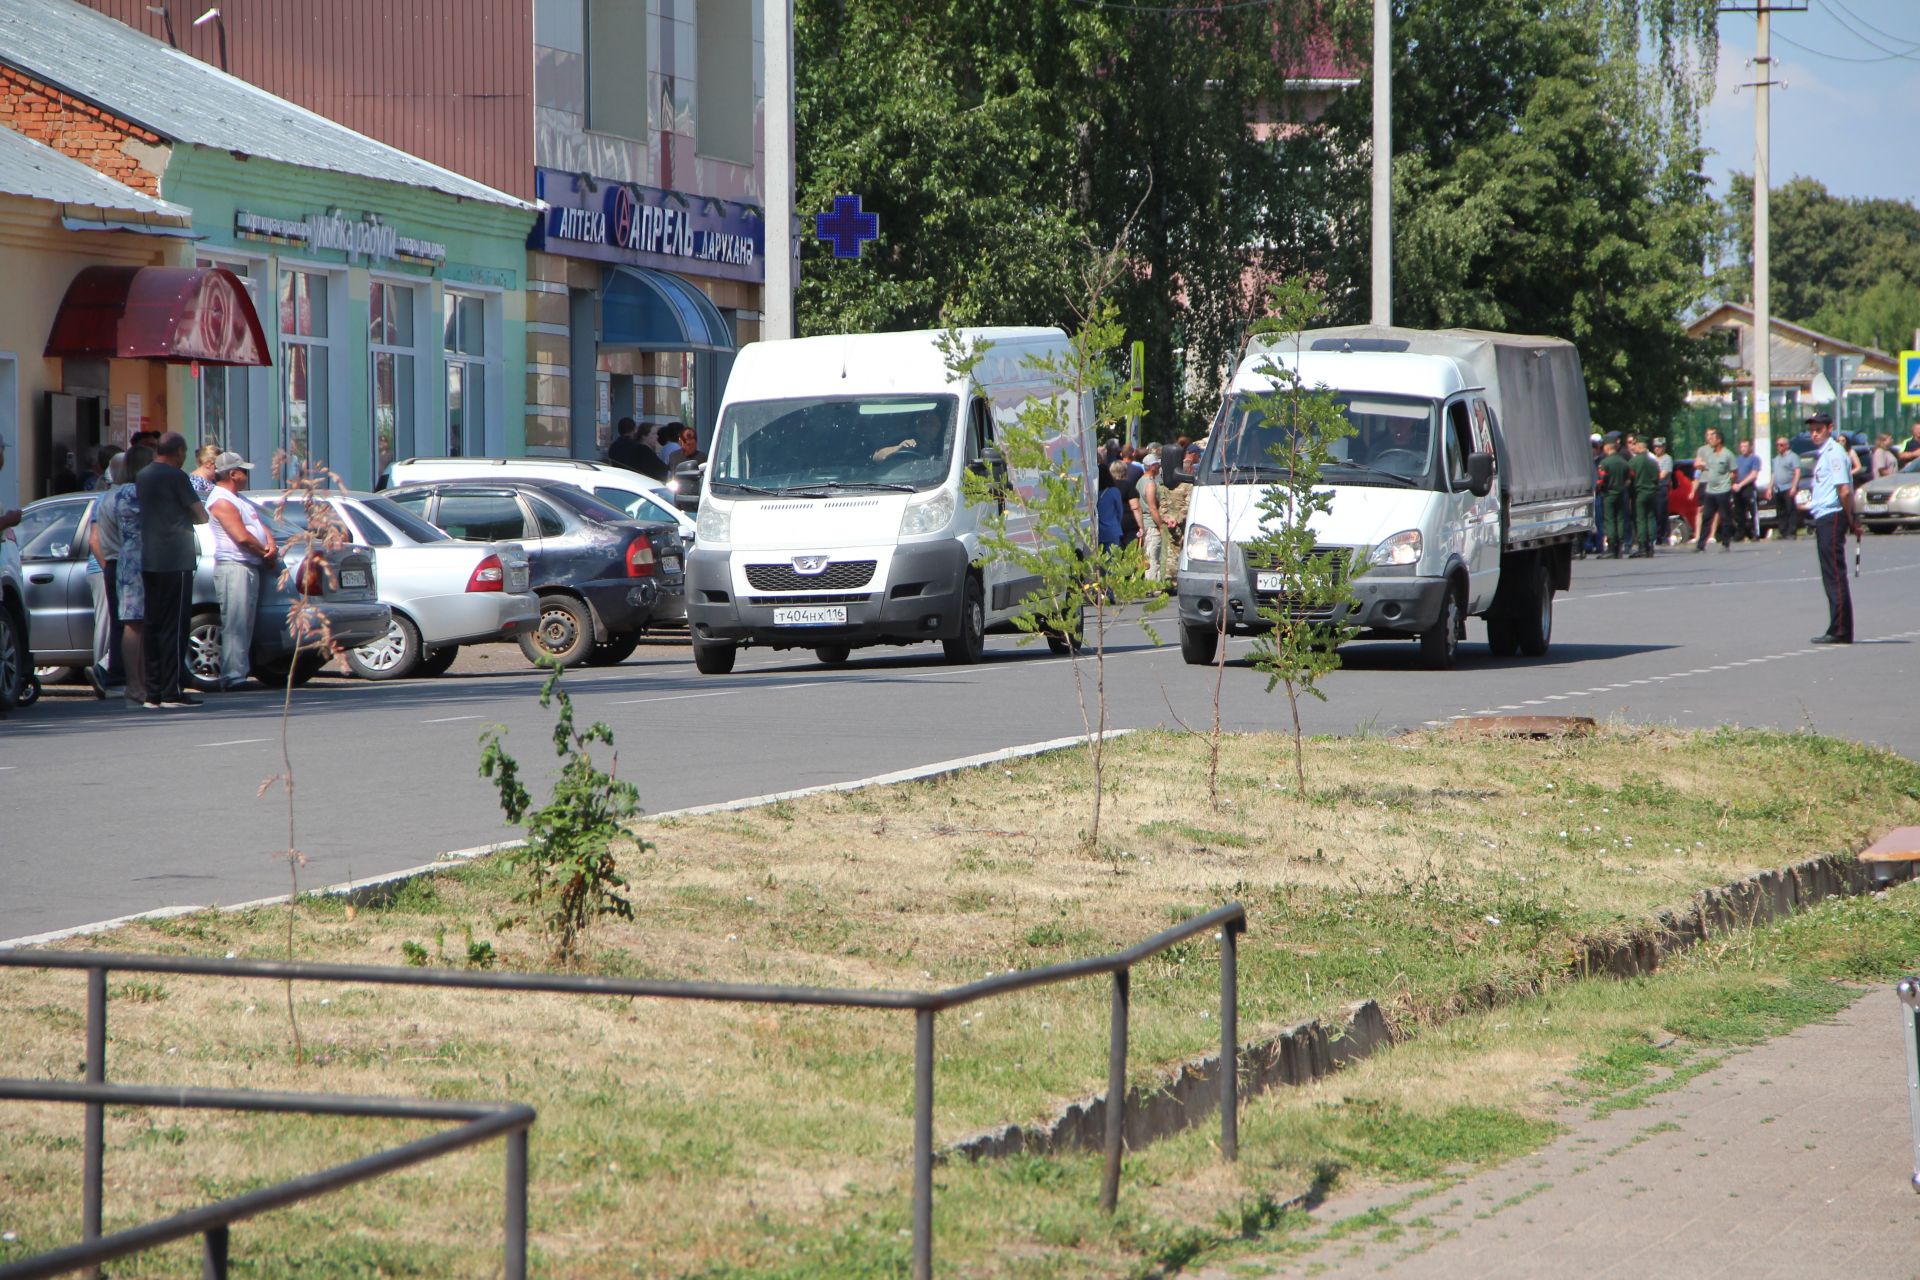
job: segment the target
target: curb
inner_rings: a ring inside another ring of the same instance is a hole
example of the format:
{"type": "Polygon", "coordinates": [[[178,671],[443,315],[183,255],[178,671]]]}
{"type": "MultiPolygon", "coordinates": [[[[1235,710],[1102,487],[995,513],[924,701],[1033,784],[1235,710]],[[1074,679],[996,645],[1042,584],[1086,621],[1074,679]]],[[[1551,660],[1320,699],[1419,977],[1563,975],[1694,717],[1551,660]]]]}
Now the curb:
{"type": "MultiPolygon", "coordinates": [[[[1078,747],[1088,740],[1084,734],[1000,749],[865,778],[641,815],[645,821],[659,821],[742,810],[818,795],[943,777],[987,765],[1078,747]]],[[[434,862],[370,877],[358,878],[303,892],[300,896],[344,897],[357,906],[377,905],[390,899],[400,886],[414,879],[437,874],[453,865],[521,846],[522,840],[509,840],[443,853],[434,862]]],[[[235,912],[285,905],[292,895],[282,894],[231,904],[195,904],[171,906],[78,926],[0,940],[0,949],[45,945],[109,931],[137,922],[169,919],[204,910],[235,912]]],[[[1106,731],[1108,741],[1130,735],[1136,730],[1121,728],[1106,731]]]]}
{"type": "MultiPolygon", "coordinates": [[[[1575,940],[1576,956],[1562,972],[1569,982],[1595,977],[1629,978],[1653,973],[1666,956],[1685,951],[1709,937],[1783,918],[1833,898],[1853,896],[1879,887],[1869,868],[1847,855],[1827,855],[1698,892],[1684,907],[1665,909],[1626,936],[1575,940]]],[[[1378,1002],[1370,999],[1350,1005],[1347,1019],[1336,1029],[1312,1019],[1241,1047],[1237,1064],[1242,1101],[1273,1087],[1313,1084],[1406,1038],[1392,1026],[1378,1002]]],[[[1134,1148],[1212,1120],[1218,1115],[1220,1056],[1216,1053],[1193,1057],[1167,1070],[1151,1087],[1130,1089],[1123,1099],[1122,1129],[1126,1145],[1134,1148]]],[[[1068,1103],[1047,1120],[1030,1126],[1007,1124],[962,1138],[946,1147],[945,1156],[977,1160],[1024,1154],[1103,1150],[1108,1098],[1099,1092],[1068,1103]]],[[[1460,1013],[1494,1008],[1532,993],[1501,993],[1489,988],[1467,996],[1460,1013]]]]}

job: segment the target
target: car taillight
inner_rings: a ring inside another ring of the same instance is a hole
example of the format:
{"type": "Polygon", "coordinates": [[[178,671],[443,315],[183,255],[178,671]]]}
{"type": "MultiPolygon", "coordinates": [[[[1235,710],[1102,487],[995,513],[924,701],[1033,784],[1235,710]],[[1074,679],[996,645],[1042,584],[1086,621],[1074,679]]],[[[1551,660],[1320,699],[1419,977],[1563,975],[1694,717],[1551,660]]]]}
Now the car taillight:
{"type": "Polygon", "coordinates": [[[327,577],[323,558],[317,553],[311,552],[302,559],[298,569],[295,584],[298,591],[305,596],[320,596],[325,594],[327,577]]]}
{"type": "Polygon", "coordinates": [[[467,592],[500,592],[504,590],[504,571],[502,563],[497,555],[489,553],[474,569],[465,588],[467,592]]]}
{"type": "Polygon", "coordinates": [[[639,577],[652,576],[656,570],[656,559],[650,538],[643,534],[638,534],[630,545],[627,554],[627,569],[629,577],[639,577]]]}

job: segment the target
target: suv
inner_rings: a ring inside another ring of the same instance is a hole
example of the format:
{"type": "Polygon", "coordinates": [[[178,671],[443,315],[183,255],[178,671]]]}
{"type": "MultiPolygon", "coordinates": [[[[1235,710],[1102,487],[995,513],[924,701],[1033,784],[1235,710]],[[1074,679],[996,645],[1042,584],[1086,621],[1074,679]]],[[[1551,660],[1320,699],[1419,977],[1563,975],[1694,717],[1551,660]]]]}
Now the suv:
{"type": "Polygon", "coordinates": [[[670,616],[684,616],[684,547],[675,525],[666,521],[635,521],[571,483],[478,478],[408,484],[386,490],[382,495],[459,539],[523,545],[530,563],[532,589],[539,598],[539,621],[532,632],[521,637],[520,646],[530,661],[554,661],[564,666],[617,664],[633,652],[643,631],[670,616]]]}

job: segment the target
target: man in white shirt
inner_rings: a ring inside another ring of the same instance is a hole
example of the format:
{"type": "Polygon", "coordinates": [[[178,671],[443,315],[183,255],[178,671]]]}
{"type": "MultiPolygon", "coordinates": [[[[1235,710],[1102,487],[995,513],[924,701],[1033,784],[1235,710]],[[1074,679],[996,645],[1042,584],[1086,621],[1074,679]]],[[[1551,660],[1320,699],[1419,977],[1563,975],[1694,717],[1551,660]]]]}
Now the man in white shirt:
{"type": "Polygon", "coordinates": [[[220,688],[231,691],[245,685],[249,673],[251,645],[262,575],[277,559],[277,544],[255,504],[243,494],[253,465],[234,451],[221,453],[214,462],[215,484],[208,497],[207,508],[215,544],[215,588],[222,619],[220,688]]]}
{"type": "Polygon", "coordinates": [[[1852,452],[1836,441],[1832,416],[1822,411],[1805,420],[1818,452],[1813,470],[1809,513],[1814,525],[1822,580],[1829,606],[1829,629],[1811,641],[1816,644],[1852,644],[1854,627],[1849,584],[1844,560],[1846,535],[1850,528],[1857,538],[1861,527],[1852,505],[1852,452]]]}

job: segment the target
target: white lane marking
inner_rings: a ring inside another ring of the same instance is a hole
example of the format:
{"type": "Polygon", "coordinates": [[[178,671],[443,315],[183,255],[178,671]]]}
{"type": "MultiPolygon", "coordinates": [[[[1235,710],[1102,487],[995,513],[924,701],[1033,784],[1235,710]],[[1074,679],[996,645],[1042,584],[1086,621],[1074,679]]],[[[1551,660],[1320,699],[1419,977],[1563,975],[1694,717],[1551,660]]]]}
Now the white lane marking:
{"type": "Polygon", "coordinates": [[[422,724],[431,724],[448,723],[483,718],[479,715],[475,714],[424,720],[422,724]]]}
{"type": "Polygon", "coordinates": [[[273,740],[269,738],[252,738],[201,744],[200,745],[207,748],[264,743],[273,740]]]}
{"type": "Polygon", "coordinates": [[[0,771],[10,771],[17,770],[20,766],[0,766],[0,771]]]}
{"type": "Polygon", "coordinates": [[[741,691],[737,689],[726,689],[706,692],[649,697],[615,701],[609,704],[617,706],[725,696],[741,691]]]}

